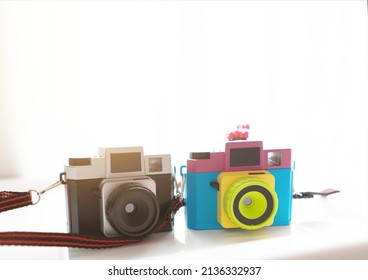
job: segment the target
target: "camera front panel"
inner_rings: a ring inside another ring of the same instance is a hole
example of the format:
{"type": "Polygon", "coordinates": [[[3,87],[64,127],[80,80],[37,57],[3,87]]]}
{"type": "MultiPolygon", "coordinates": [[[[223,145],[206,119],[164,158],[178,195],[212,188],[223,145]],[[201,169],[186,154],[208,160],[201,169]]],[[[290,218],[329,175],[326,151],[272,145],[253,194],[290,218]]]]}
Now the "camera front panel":
{"type": "Polygon", "coordinates": [[[279,169],[270,169],[266,171],[270,172],[275,178],[275,190],[277,194],[279,202],[278,210],[274,219],[273,225],[276,226],[289,225],[291,221],[292,207],[293,182],[293,168],[281,168],[279,169]]]}
{"type": "MultiPolygon", "coordinates": [[[[172,176],[174,176],[170,173],[166,173],[168,174],[163,174],[149,175],[150,178],[155,181],[156,185],[156,196],[159,204],[160,210],[159,220],[163,220],[164,219],[173,198],[173,193],[172,176]]],[[[172,223],[167,223],[167,225],[156,232],[162,232],[171,231],[172,229],[172,223]]]]}
{"type": "Polygon", "coordinates": [[[67,205],[68,229],[70,233],[79,234],[98,236],[104,236],[101,231],[100,214],[100,193],[99,186],[102,179],[92,179],[76,180],[68,179],[66,186],[66,199],[67,205]]]}
{"type": "Polygon", "coordinates": [[[216,181],[217,177],[220,172],[187,172],[187,184],[185,198],[187,226],[192,229],[200,230],[217,229],[221,229],[222,227],[217,220],[217,190],[210,185],[210,183],[216,181]]]}

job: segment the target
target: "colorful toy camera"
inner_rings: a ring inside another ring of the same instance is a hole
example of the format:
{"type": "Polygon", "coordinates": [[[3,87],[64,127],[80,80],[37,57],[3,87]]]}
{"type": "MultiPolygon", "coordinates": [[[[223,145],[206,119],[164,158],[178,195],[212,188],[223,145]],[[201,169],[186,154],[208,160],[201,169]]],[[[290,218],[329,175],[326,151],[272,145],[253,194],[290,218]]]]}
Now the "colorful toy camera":
{"type": "MultiPolygon", "coordinates": [[[[163,217],[170,205],[173,195],[173,185],[170,155],[143,155],[143,147],[121,147],[119,148],[100,148],[98,157],[86,158],[69,158],[69,164],[65,168],[67,183],[66,188],[67,198],[69,233],[111,237],[126,236],[143,236],[150,232],[157,224],[158,220],[163,217]]],[[[169,231],[173,225],[169,224],[158,231],[169,231]]]]}
{"type": "Polygon", "coordinates": [[[263,150],[262,141],[235,141],[226,143],[225,152],[191,153],[187,163],[186,210],[187,224],[189,228],[199,230],[230,228],[241,228],[251,230],[273,225],[290,225],[291,216],[293,183],[293,163],[291,159],[291,149],[283,149],[263,150]]]}

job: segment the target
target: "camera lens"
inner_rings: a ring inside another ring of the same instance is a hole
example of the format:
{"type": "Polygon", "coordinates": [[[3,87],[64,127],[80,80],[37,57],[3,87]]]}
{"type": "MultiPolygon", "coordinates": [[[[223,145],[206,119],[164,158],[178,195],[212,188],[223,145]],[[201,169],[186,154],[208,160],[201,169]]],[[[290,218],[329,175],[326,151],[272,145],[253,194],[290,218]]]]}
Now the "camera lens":
{"type": "Polygon", "coordinates": [[[239,227],[246,229],[258,229],[268,225],[272,224],[275,215],[278,207],[278,201],[276,193],[272,187],[262,180],[248,178],[244,178],[232,183],[224,197],[224,208],[225,212],[231,221],[239,227]]]}
{"type": "Polygon", "coordinates": [[[111,193],[106,202],[105,213],[108,221],[114,229],[123,235],[130,236],[143,236],[150,232],[156,225],[159,217],[159,205],[157,198],[153,192],[139,184],[132,183],[128,183],[120,186],[111,193]]]}

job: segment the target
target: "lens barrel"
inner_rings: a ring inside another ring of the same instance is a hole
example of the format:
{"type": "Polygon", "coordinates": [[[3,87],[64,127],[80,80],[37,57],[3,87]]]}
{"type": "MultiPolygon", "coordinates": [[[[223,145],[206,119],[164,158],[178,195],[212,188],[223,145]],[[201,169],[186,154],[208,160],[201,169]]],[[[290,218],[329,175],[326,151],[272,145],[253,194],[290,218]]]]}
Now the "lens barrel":
{"type": "Polygon", "coordinates": [[[252,178],[243,178],[233,183],[229,188],[224,199],[224,209],[226,214],[234,224],[241,228],[250,230],[254,229],[258,229],[272,224],[278,207],[278,201],[277,196],[273,188],[264,181],[252,178]]]}
{"type": "Polygon", "coordinates": [[[139,184],[133,183],[126,183],[116,188],[109,196],[106,202],[105,210],[106,218],[115,230],[125,236],[144,236],[153,230],[157,223],[160,211],[159,208],[159,204],[156,196],[153,192],[139,184]]]}

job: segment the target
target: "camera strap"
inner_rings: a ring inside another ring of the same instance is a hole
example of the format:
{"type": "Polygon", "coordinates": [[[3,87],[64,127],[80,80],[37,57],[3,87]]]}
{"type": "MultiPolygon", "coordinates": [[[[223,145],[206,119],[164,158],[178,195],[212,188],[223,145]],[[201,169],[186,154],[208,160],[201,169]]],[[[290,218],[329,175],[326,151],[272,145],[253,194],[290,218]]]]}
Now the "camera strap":
{"type": "Polygon", "coordinates": [[[315,195],[326,196],[337,193],[341,192],[340,191],[330,188],[323,190],[319,192],[297,192],[293,194],[293,198],[295,199],[308,198],[313,198],[315,195]]]}
{"type": "MultiPolygon", "coordinates": [[[[40,232],[0,232],[0,245],[13,245],[36,246],[48,246],[65,247],[84,248],[97,249],[118,247],[143,241],[149,234],[156,232],[163,228],[172,222],[175,214],[184,204],[183,199],[179,196],[173,198],[166,212],[156,226],[150,233],[143,237],[124,237],[111,238],[94,236],[90,236],[68,233],[40,232]]],[[[45,192],[57,186],[65,183],[65,182],[60,175],[60,180],[46,189],[40,192],[33,190],[26,192],[20,192],[4,191],[0,192],[0,213],[11,210],[37,204],[40,200],[41,195],[45,192]]]]}

